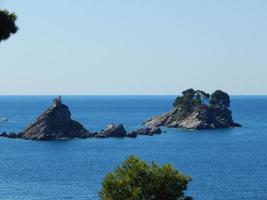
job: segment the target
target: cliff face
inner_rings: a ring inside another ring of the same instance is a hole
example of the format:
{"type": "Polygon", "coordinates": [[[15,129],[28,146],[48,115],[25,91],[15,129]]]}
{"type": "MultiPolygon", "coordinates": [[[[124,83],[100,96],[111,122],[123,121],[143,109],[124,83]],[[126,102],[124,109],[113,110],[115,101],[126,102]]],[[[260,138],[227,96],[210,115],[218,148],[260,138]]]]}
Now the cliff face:
{"type": "Polygon", "coordinates": [[[63,138],[68,138],[81,137],[88,132],[80,123],[71,119],[71,114],[67,106],[63,104],[61,104],[54,106],[50,107],[47,111],[40,115],[34,123],[24,130],[21,136],[21,138],[28,139],[43,140],[47,140],[63,138]]]}
{"type": "MultiPolygon", "coordinates": [[[[147,126],[163,126],[176,128],[193,129],[208,129],[223,128],[240,127],[241,125],[234,122],[232,118],[232,112],[228,108],[230,104],[230,99],[227,103],[228,106],[222,105],[219,106],[215,104],[207,105],[203,103],[197,99],[191,94],[190,99],[185,93],[183,97],[178,97],[177,101],[182,103],[174,105],[174,108],[169,112],[152,118],[148,120],[143,123],[147,126]],[[185,105],[186,106],[186,113],[185,110],[185,105]]],[[[219,102],[224,102],[219,99],[215,99],[219,102]]]]}
{"type": "Polygon", "coordinates": [[[231,111],[227,109],[222,111],[205,109],[200,111],[196,111],[190,112],[187,116],[180,118],[177,117],[178,109],[174,108],[172,111],[162,115],[154,117],[148,120],[144,123],[147,126],[163,126],[175,128],[194,129],[208,129],[223,128],[240,127],[240,125],[236,123],[234,123],[231,115],[231,111]]]}

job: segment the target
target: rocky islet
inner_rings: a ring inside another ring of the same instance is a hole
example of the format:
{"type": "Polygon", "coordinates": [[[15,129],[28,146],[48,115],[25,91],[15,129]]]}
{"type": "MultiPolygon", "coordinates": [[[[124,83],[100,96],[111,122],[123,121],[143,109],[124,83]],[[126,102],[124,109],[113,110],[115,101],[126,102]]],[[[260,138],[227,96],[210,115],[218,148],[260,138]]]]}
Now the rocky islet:
{"type": "Polygon", "coordinates": [[[208,129],[225,128],[240,127],[241,125],[233,121],[232,115],[232,111],[229,109],[230,105],[230,98],[228,94],[220,90],[217,90],[213,93],[211,95],[200,90],[190,89],[183,91],[181,96],[178,96],[173,104],[173,108],[168,112],[158,116],[153,117],[144,122],[144,125],[149,126],[158,127],[162,126],[174,128],[193,129],[208,129]]]}
{"type": "Polygon", "coordinates": [[[62,103],[61,96],[53,100],[53,104],[43,113],[28,127],[23,131],[19,133],[9,133],[3,132],[0,137],[16,138],[36,140],[53,140],[57,139],[86,138],[105,138],[114,137],[118,138],[129,137],[134,138],[140,135],[146,135],[150,136],[162,133],[161,126],[174,128],[193,129],[208,129],[225,128],[240,127],[241,125],[233,121],[232,116],[232,111],[229,109],[230,105],[230,98],[228,94],[220,90],[215,91],[214,93],[210,95],[200,90],[189,89],[182,92],[182,95],[176,98],[171,111],[152,118],[144,122],[145,126],[131,132],[127,132],[125,128],[122,124],[117,125],[113,124],[107,125],[104,129],[99,132],[90,132],[80,123],[71,118],[71,113],[68,107],[62,103]]]}

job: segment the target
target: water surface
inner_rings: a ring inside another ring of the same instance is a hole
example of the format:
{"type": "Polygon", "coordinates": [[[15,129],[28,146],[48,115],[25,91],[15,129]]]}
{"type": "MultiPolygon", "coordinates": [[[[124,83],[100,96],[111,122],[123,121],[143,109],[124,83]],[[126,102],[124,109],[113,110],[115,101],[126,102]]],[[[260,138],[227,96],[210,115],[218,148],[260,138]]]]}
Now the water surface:
{"type": "MultiPolygon", "coordinates": [[[[192,176],[193,180],[189,186],[188,194],[193,196],[195,200],[249,200],[253,199],[267,200],[267,96],[233,96],[232,101],[233,118],[238,122],[242,124],[242,128],[216,130],[194,131],[171,129],[165,129],[166,133],[154,136],[140,136],[135,139],[130,138],[118,139],[114,138],[102,139],[76,139],[72,140],[43,142],[14,139],[0,138],[0,200],[68,200],[72,199],[79,200],[98,200],[98,193],[104,176],[130,155],[136,155],[149,162],[155,161],[161,164],[168,162],[183,172],[192,176]]],[[[142,121],[152,116],[169,110],[173,100],[174,96],[64,96],[63,99],[72,112],[73,119],[80,121],[88,129],[94,131],[101,130],[107,123],[123,123],[129,131],[140,126],[142,121]]],[[[9,123],[0,123],[0,131],[21,131],[49,106],[53,97],[47,96],[0,96],[0,116],[10,119],[9,123]]]]}

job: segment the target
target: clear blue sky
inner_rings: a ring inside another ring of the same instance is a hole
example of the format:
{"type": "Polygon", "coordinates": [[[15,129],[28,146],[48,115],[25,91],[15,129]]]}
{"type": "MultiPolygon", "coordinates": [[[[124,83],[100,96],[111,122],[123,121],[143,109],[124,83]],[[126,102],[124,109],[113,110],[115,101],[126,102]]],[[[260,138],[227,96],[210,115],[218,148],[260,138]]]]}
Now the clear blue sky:
{"type": "Polygon", "coordinates": [[[0,94],[126,94],[176,94],[185,89],[190,88],[202,89],[210,92],[216,89],[222,89],[232,94],[267,94],[267,0],[261,0],[168,0],[69,0],[0,0],[0,8],[6,8],[17,13],[18,17],[17,23],[20,29],[18,33],[5,42],[0,43],[0,94]]]}

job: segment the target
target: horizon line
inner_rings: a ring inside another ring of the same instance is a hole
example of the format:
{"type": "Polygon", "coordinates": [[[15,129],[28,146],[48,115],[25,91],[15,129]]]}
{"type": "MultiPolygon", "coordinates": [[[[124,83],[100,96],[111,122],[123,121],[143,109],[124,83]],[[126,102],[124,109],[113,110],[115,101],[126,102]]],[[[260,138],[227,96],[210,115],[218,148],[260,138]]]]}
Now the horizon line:
{"type": "MultiPolygon", "coordinates": [[[[0,96],[177,96],[180,94],[0,94],[0,96]]],[[[267,96],[267,94],[228,94],[231,96],[267,96]]]]}

